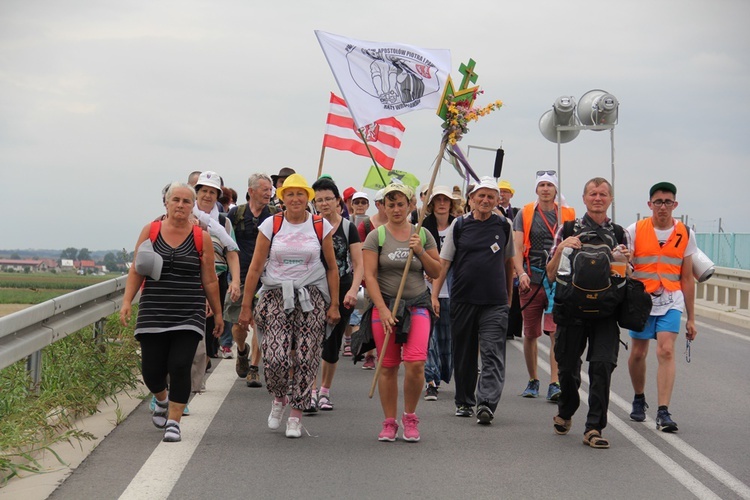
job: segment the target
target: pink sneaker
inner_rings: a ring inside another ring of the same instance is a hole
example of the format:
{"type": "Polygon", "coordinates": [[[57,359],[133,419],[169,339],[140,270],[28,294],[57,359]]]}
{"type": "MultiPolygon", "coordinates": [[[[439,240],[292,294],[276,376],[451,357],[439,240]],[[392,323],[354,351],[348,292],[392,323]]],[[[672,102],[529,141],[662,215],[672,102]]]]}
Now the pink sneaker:
{"type": "Polygon", "coordinates": [[[395,418],[388,418],[383,421],[383,426],[378,438],[379,441],[383,441],[394,442],[396,439],[397,431],[399,426],[395,418]]]}
{"type": "Polygon", "coordinates": [[[402,417],[403,432],[402,436],[405,441],[410,442],[418,442],[420,439],[420,435],[418,427],[419,419],[416,414],[412,414],[404,413],[402,417]]]}
{"type": "Polygon", "coordinates": [[[362,368],[362,369],[367,370],[375,370],[376,366],[376,357],[372,355],[366,355],[364,361],[362,368]]]}

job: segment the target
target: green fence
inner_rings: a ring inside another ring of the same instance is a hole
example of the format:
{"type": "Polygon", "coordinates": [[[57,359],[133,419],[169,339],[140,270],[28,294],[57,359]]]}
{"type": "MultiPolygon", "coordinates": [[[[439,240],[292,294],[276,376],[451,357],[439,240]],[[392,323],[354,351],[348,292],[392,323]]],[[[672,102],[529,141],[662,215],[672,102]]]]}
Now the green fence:
{"type": "Polygon", "coordinates": [[[750,269],[750,234],[744,233],[725,233],[700,233],[696,234],[697,243],[699,248],[713,261],[716,266],[740,269],[750,269]]]}

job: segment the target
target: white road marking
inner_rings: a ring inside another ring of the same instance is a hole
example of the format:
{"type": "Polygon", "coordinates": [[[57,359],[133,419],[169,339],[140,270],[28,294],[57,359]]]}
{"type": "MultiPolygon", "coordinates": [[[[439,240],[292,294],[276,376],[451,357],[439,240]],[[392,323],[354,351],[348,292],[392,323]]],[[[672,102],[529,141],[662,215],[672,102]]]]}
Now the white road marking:
{"type": "MultiPolygon", "coordinates": [[[[711,325],[699,321],[695,321],[695,325],[701,328],[708,329],[736,338],[747,341],[750,341],[750,335],[738,333],[733,331],[711,325]]],[[[700,329],[699,334],[696,338],[700,340],[700,329]]]]}
{"type": "MultiPolygon", "coordinates": [[[[608,422],[642,451],[682,484],[698,498],[721,498],[697,479],[685,469],[630,427],[625,421],[608,411],[608,422]]],[[[650,426],[651,430],[681,453],[733,491],[743,499],[750,499],[750,488],[717,464],[675,435],[662,432],[656,430],[654,421],[647,417],[646,421],[641,424],[650,426]]],[[[610,401],[624,411],[629,414],[631,409],[631,404],[613,392],[610,392],[610,401]]],[[[538,367],[549,374],[551,370],[549,363],[539,354],[537,362],[538,367]]],[[[538,341],[538,350],[548,358],[550,350],[546,345],[538,341]]],[[[588,398],[588,393],[582,389],[578,389],[582,404],[587,404],[588,398]]],[[[589,385],[588,375],[583,370],[581,374],[582,381],[589,385]]],[[[510,342],[514,347],[522,352],[523,348],[522,343],[510,342]]],[[[713,329],[710,325],[704,325],[713,329]]]]}
{"type": "MultiPolygon", "coordinates": [[[[190,403],[191,415],[181,419],[182,441],[178,443],[169,443],[161,442],[146,461],[119,498],[123,500],[139,500],[144,498],[157,499],[166,499],[179,479],[185,467],[190,460],[212,421],[237,378],[232,362],[221,362],[214,370],[208,382],[208,390],[192,399],[190,403]]],[[[143,425],[151,425],[148,421],[143,425]]]]}

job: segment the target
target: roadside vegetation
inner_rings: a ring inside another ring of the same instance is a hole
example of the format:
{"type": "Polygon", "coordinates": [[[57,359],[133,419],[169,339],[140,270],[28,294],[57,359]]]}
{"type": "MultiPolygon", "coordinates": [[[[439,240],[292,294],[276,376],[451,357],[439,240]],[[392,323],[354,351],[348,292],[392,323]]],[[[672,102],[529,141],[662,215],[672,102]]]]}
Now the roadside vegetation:
{"type": "MultiPolygon", "coordinates": [[[[120,326],[118,314],[107,317],[104,336],[95,338],[93,326],[89,326],[45,348],[42,357],[42,379],[37,392],[27,371],[25,361],[20,361],[0,371],[0,487],[13,477],[25,473],[41,472],[37,459],[40,452],[54,453],[49,447],[54,443],[67,441],[74,445],[81,440],[95,438],[90,434],[74,427],[76,419],[96,413],[100,402],[108,400],[117,405],[117,393],[137,390],[140,373],[139,347],[133,336],[135,313],[130,326],[120,326]]],[[[71,287],[87,281],[85,286],[110,278],[98,277],[68,276],[63,280],[35,281],[34,288],[59,295],[71,291],[71,287]]],[[[3,297],[9,293],[6,276],[0,277],[0,300],[11,300],[3,297]]],[[[19,297],[32,292],[18,287],[19,297]]],[[[26,275],[17,278],[30,278],[26,275]]]]}

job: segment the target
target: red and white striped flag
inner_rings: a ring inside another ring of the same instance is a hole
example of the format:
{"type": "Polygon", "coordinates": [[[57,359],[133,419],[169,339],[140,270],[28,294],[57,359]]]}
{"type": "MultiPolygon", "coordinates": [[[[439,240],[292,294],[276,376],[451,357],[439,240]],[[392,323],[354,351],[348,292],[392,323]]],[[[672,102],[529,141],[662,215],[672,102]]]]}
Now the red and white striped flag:
{"type": "MultiPolygon", "coordinates": [[[[360,136],[345,100],[331,93],[329,114],[328,114],[323,146],[345,151],[350,151],[358,155],[369,157],[367,149],[360,136]]],[[[389,170],[393,167],[396,155],[401,145],[401,141],[405,128],[396,118],[391,117],[378,120],[362,129],[363,133],[375,160],[379,165],[389,170]]]]}

